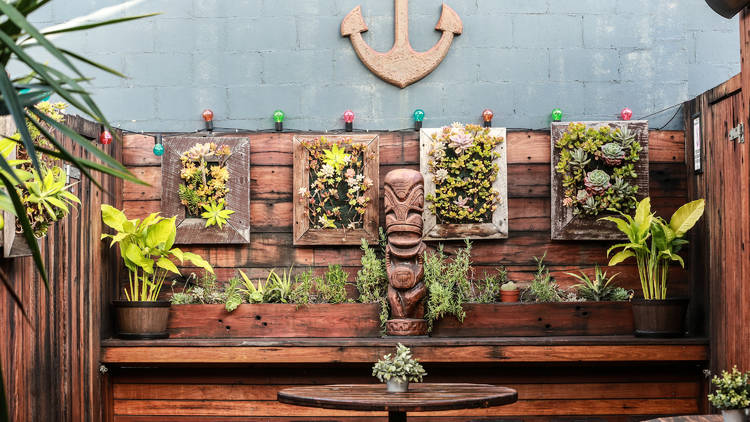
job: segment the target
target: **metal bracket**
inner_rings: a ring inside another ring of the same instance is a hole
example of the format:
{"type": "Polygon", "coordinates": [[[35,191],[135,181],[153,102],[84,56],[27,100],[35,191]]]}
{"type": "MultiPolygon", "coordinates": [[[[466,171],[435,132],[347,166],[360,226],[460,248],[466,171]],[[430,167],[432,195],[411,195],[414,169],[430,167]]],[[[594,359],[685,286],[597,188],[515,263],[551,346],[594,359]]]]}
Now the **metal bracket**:
{"type": "Polygon", "coordinates": [[[736,127],[732,128],[729,132],[729,141],[737,141],[738,144],[745,144],[744,127],[744,123],[739,123],[736,127]]]}
{"type": "Polygon", "coordinates": [[[69,184],[71,178],[80,181],[81,177],[81,173],[79,169],[69,164],[65,164],[64,167],[66,174],[66,184],[69,184]]]}

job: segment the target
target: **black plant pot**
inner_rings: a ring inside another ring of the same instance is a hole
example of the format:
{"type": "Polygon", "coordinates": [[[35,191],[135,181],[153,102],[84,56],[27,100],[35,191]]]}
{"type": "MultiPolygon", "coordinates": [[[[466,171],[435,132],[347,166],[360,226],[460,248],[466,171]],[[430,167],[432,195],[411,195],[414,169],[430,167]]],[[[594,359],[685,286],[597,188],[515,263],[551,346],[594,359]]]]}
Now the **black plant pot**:
{"type": "Polygon", "coordinates": [[[117,336],[123,339],[161,339],[169,337],[168,328],[168,322],[170,307],[170,301],[113,301],[112,303],[115,310],[116,318],[116,326],[117,336]]]}
{"type": "Polygon", "coordinates": [[[634,317],[635,335],[639,337],[648,337],[661,338],[680,337],[684,336],[685,330],[685,320],[689,298],[672,298],[661,300],[647,300],[639,298],[632,301],[632,308],[634,317]]]}

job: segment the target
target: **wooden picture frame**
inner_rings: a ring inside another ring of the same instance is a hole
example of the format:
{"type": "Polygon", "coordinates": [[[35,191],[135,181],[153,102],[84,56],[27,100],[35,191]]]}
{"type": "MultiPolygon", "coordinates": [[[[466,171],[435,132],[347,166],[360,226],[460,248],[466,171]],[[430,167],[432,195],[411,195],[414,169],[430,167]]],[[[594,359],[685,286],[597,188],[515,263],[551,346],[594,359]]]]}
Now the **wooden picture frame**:
{"type": "Polygon", "coordinates": [[[293,138],[293,211],[294,215],[293,236],[295,246],[310,245],[360,245],[363,238],[372,245],[378,241],[379,202],[379,134],[359,134],[355,135],[339,134],[333,135],[319,134],[317,135],[298,135],[293,138]],[[364,175],[372,180],[373,186],[365,193],[369,200],[363,218],[362,228],[354,229],[319,229],[311,228],[306,204],[300,199],[299,192],[301,188],[309,189],[310,170],[309,165],[310,154],[302,142],[314,140],[321,137],[325,137],[330,140],[335,141],[350,139],[355,143],[367,145],[364,151],[364,175]]]}
{"type": "MultiPolygon", "coordinates": [[[[507,128],[491,128],[490,135],[496,137],[500,137],[505,140],[499,143],[495,150],[501,154],[497,159],[498,169],[498,175],[492,187],[500,193],[500,200],[496,209],[493,213],[491,222],[472,224],[438,224],[437,217],[429,208],[426,200],[423,212],[424,229],[423,234],[423,240],[428,241],[458,240],[467,239],[508,239],[509,226],[508,221],[507,165],[507,128]]],[[[420,170],[424,177],[425,185],[425,199],[429,195],[435,195],[436,186],[428,168],[429,155],[433,142],[432,135],[441,132],[443,128],[423,128],[420,132],[420,170]]]]}
{"type": "Polygon", "coordinates": [[[196,137],[177,136],[163,138],[165,153],[162,159],[162,188],[161,207],[162,215],[166,217],[176,216],[177,233],[175,244],[246,244],[250,242],[250,139],[241,137],[196,137]],[[235,211],[221,230],[218,226],[205,227],[206,220],[189,216],[179,197],[179,186],[184,182],[180,177],[182,166],[180,158],[183,153],[197,144],[210,143],[214,143],[220,147],[226,145],[231,148],[232,153],[227,162],[230,177],[227,183],[229,190],[225,198],[226,208],[235,211]]]}
{"type": "Polygon", "coordinates": [[[556,170],[559,160],[559,153],[555,146],[562,137],[571,123],[583,123],[589,128],[597,129],[603,126],[608,126],[614,129],[627,128],[631,131],[637,133],[636,138],[642,147],[639,157],[639,161],[634,165],[637,176],[638,191],[636,197],[639,201],[649,195],[649,154],[648,149],[649,129],[647,121],[599,121],[577,122],[552,122],[551,127],[551,141],[550,145],[551,155],[551,240],[618,240],[625,237],[612,222],[598,220],[610,213],[603,213],[593,217],[575,217],[571,208],[563,206],[564,190],[562,184],[563,177],[556,170]]]}

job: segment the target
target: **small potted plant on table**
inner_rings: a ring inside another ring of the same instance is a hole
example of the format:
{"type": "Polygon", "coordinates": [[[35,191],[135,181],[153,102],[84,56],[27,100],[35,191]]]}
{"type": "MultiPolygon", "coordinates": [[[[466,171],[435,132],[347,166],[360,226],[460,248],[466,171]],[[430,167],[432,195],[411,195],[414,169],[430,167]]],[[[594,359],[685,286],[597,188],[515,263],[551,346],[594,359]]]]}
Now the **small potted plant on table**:
{"type": "Polygon", "coordinates": [[[399,343],[397,347],[395,356],[387,354],[373,366],[373,376],[377,377],[380,381],[387,383],[387,391],[392,393],[407,392],[408,390],[409,382],[421,382],[426,373],[424,369],[417,359],[413,358],[409,348],[399,343]]]}
{"type": "Polygon", "coordinates": [[[509,281],[503,284],[502,284],[500,288],[501,292],[501,302],[506,302],[510,303],[519,301],[519,295],[520,293],[517,285],[513,281],[509,281]]]}
{"type": "Polygon", "coordinates": [[[716,387],[713,393],[708,394],[708,398],[711,404],[716,408],[722,411],[723,420],[726,422],[745,422],[747,408],[750,407],[750,387],[748,384],[750,373],[741,373],[735,365],[731,372],[726,371],[722,371],[721,376],[716,375],[711,379],[711,383],[716,387]]]}
{"type": "Polygon", "coordinates": [[[197,267],[203,268],[213,274],[212,266],[198,255],[172,247],[176,236],[175,217],[164,218],[155,213],[142,220],[128,220],[124,213],[104,203],[101,208],[103,223],[115,230],[115,234],[103,234],[102,239],[108,238],[112,240],[111,245],[118,244],[129,278],[129,285],[124,290],[126,300],[112,301],[115,309],[118,336],[127,339],[147,339],[166,338],[170,335],[167,330],[170,302],[159,298],[162,286],[169,273],[180,275],[179,270],[172,260],[176,259],[181,263],[187,260],[197,267]]]}
{"type": "Polygon", "coordinates": [[[610,260],[609,266],[613,266],[635,256],[642,288],[643,297],[632,300],[636,336],[659,337],[675,337],[684,335],[684,322],[688,302],[688,298],[667,298],[667,282],[669,266],[674,260],[684,267],[684,261],[678,254],[680,248],[689,242],[683,238],[704,213],[705,200],[701,199],[685,204],[676,211],[668,222],[651,212],[650,199],[647,197],[640,202],[633,217],[622,213],[624,219],[613,217],[605,217],[601,219],[615,223],[618,229],[627,236],[628,242],[615,245],[608,250],[608,256],[615,250],[620,249],[610,260]]]}

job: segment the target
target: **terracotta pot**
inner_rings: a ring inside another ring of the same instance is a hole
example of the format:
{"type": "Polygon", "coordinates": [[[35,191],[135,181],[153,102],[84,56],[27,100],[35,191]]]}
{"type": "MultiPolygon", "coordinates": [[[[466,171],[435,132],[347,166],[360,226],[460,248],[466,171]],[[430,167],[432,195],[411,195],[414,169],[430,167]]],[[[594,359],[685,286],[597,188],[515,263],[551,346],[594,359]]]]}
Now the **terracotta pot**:
{"type": "Polygon", "coordinates": [[[634,318],[635,335],[639,337],[680,337],[684,335],[685,331],[685,320],[689,299],[685,298],[673,298],[662,300],[647,300],[640,298],[632,300],[632,306],[634,318]]]}
{"type": "Polygon", "coordinates": [[[518,302],[519,300],[520,291],[518,290],[506,291],[501,290],[501,302],[518,302]]]}
{"type": "Polygon", "coordinates": [[[169,334],[167,328],[170,309],[170,301],[112,301],[115,311],[117,336],[123,339],[157,339],[168,338],[169,334]]]}

